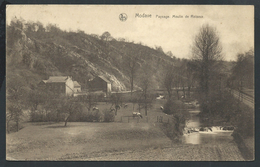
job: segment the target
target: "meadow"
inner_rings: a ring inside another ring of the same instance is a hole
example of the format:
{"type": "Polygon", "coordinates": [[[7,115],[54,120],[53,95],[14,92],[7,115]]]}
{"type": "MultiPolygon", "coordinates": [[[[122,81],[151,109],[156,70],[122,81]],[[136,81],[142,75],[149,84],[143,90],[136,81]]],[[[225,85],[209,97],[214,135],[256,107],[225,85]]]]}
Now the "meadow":
{"type": "MultiPolygon", "coordinates": [[[[28,122],[23,124],[23,128],[17,132],[6,134],[6,159],[14,161],[23,160],[34,160],[39,161],[43,160],[56,161],[75,161],[118,160],[124,161],[127,160],[142,160],[153,161],[157,160],[164,161],[223,161],[242,161],[244,160],[235,142],[233,141],[227,143],[221,142],[213,144],[209,142],[198,145],[184,144],[171,140],[164,130],[163,125],[171,120],[171,116],[164,114],[159,107],[165,103],[165,99],[154,100],[153,108],[148,111],[148,116],[144,116],[144,111],[141,111],[143,118],[132,118],[133,106],[129,102],[127,108],[120,108],[114,122],[107,123],[103,122],[68,122],[67,127],[64,126],[64,122],[54,123],[56,122],[28,122]],[[163,123],[156,122],[158,116],[163,117],[163,123]]],[[[111,107],[109,103],[101,102],[96,106],[101,110],[111,107]]],[[[135,111],[138,109],[136,104],[135,111]]]]}
{"type": "MultiPolygon", "coordinates": [[[[162,131],[160,125],[157,121],[157,116],[163,116],[166,123],[171,116],[165,114],[160,110],[160,106],[164,104],[164,100],[156,100],[151,110],[149,110],[147,118],[143,113],[143,118],[131,118],[133,110],[132,103],[126,108],[122,108],[119,110],[114,122],[109,123],[99,122],[69,122],[66,128],[63,122],[58,123],[50,122],[39,122],[35,123],[29,122],[23,124],[24,128],[17,132],[8,134],[6,137],[7,145],[7,160],[63,160],[76,158],[80,155],[84,155],[86,157],[96,157],[100,154],[129,150],[141,150],[147,148],[158,148],[169,147],[172,142],[162,131]],[[128,115],[129,119],[129,124],[128,121],[128,115]]],[[[109,107],[112,105],[101,102],[96,106],[101,110],[109,107]]],[[[137,106],[135,106],[135,110],[137,111],[137,106]]]]}

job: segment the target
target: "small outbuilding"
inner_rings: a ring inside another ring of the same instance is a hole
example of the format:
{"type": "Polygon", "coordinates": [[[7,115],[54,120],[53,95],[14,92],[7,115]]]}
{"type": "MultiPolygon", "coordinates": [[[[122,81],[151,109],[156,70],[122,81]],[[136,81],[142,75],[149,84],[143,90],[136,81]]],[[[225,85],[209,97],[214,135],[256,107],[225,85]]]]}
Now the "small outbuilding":
{"type": "Polygon", "coordinates": [[[107,96],[110,95],[111,91],[111,83],[108,79],[103,76],[98,76],[93,79],[89,81],[88,86],[89,84],[89,89],[92,91],[104,91],[102,92],[106,93],[107,96]]]}

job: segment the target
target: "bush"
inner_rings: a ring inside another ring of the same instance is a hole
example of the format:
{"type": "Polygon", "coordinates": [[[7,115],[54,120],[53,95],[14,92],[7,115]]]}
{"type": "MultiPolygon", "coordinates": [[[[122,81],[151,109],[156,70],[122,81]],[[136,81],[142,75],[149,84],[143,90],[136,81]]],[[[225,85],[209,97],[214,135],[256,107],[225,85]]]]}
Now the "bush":
{"type": "MultiPolygon", "coordinates": [[[[69,122],[95,122],[93,121],[102,122],[114,122],[115,118],[115,112],[108,109],[106,109],[102,111],[99,110],[89,111],[85,108],[84,107],[83,111],[72,114],[69,120],[69,122]]],[[[30,121],[34,122],[53,121],[57,122],[61,121],[65,121],[64,120],[66,116],[65,113],[61,113],[57,111],[49,111],[46,115],[46,112],[40,111],[30,112],[30,121]]]]}
{"type": "Polygon", "coordinates": [[[94,118],[94,117],[91,111],[87,111],[89,112],[86,112],[84,116],[83,115],[84,121],[89,122],[93,122],[94,118]]]}
{"type": "Polygon", "coordinates": [[[103,122],[104,120],[104,116],[103,112],[99,110],[96,110],[92,112],[93,116],[93,121],[103,122]]]}
{"type": "Polygon", "coordinates": [[[55,122],[64,121],[65,116],[63,115],[65,114],[59,113],[56,111],[49,111],[46,113],[45,111],[41,111],[37,110],[38,111],[32,111],[30,114],[30,121],[33,122],[38,122],[53,121],[55,122]]]}
{"type": "Polygon", "coordinates": [[[104,122],[114,122],[115,118],[115,112],[107,109],[106,109],[102,112],[104,112],[104,122]]]}
{"type": "Polygon", "coordinates": [[[64,121],[64,116],[60,113],[56,111],[51,111],[47,113],[46,117],[46,121],[52,121],[57,122],[64,121]]]}
{"type": "MultiPolygon", "coordinates": [[[[8,133],[17,132],[17,125],[14,121],[10,121],[8,126],[6,126],[6,132],[8,133]]],[[[21,123],[19,124],[18,125],[18,130],[20,130],[24,128],[24,127],[21,123]]]]}
{"type": "Polygon", "coordinates": [[[179,137],[183,135],[183,131],[185,127],[185,125],[183,124],[178,124],[177,126],[176,122],[172,122],[170,123],[164,123],[160,125],[160,127],[166,136],[170,138],[172,140],[177,140],[181,138],[179,137]]]}
{"type": "Polygon", "coordinates": [[[45,121],[45,116],[42,112],[36,111],[32,112],[30,114],[30,121],[33,122],[40,122],[45,121]]]}
{"type": "Polygon", "coordinates": [[[177,113],[181,110],[185,109],[185,107],[183,103],[181,101],[169,99],[164,105],[164,109],[163,112],[167,114],[172,114],[177,113]]]}
{"type": "Polygon", "coordinates": [[[240,104],[241,112],[237,114],[236,121],[237,127],[236,132],[240,133],[243,137],[255,136],[254,135],[254,110],[247,106],[243,104],[240,104]]]}
{"type": "Polygon", "coordinates": [[[170,99],[165,103],[164,107],[164,111],[166,114],[170,114],[173,115],[173,123],[170,123],[170,125],[165,126],[165,129],[168,135],[178,136],[182,135],[186,120],[187,120],[190,118],[190,114],[189,113],[185,108],[184,104],[180,101],[170,99]]]}

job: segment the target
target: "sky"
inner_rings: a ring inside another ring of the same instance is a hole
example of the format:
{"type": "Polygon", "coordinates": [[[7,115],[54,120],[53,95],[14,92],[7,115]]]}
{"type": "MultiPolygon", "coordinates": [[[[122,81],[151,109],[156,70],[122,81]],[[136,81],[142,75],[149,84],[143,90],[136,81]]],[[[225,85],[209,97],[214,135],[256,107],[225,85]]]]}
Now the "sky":
{"type": "Polygon", "coordinates": [[[38,21],[46,25],[50,23],[55,24],[63,30],[73,31],[82,30],[88,34],[93,34],[102,35],[106,30],[115,38],[123,38],[136,43],[141,43],[150,47],[161,46],[165,52],[171,51],[173,55],[179,58],[191,58],[191,48],[195,37],[198,33],[200,28],[203,24],[208,24],[216,28],[218,34],[222,45],[223,56],[225,60],[235,60],[238,53],[243,53],[254,47],[254,6],[246,6],[240,5],[167,5],[8,5],[6,9],[6,20],[8,25],[14,17],[21,18],[27,21],[38,21]],[[127,21],[120,21],[119,16],[122,12],[127,15],[127,21]],[[192,18],[191,15],[202,16],[202,18],[192,18]],[[144,14],[147,16],[151,15],[151,17],[139,17],[144,14]],[[183,16],[178,18],[173,16],[183,16]]]}

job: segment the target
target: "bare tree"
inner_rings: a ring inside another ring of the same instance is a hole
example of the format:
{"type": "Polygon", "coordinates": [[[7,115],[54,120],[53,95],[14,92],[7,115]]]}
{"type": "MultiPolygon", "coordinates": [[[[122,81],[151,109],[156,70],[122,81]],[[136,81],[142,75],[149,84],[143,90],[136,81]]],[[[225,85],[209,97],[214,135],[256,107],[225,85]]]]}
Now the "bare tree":
{"type": "Polygon", "coordinates": [[[134,81],[136,77],[136,74],[138,70],[140,65],[139,66],[138,60],[139,62],[139,58],[141,54],[142,53],[137,54],[133,52],[129,52],[131,53],[129,55],[125,55],[126,60],[125,58],[124,64],[126,68],[125,67],[126,71],[126,72],[129,77],[130,84],[131,98],[133,109],[134,111],[134,105],[135,107],[134,103],[137,101],[134,102],[135,99],[132,97],[134,86],[134,81]]]}
{"type": "Polygon", "coordinates": [[[134,86],[134,81],[136,74],[137,71],[139,66],[138,64],[139,56],[138,54],[131,54],[133,55],[126,56],[126,58],[125,62],[128,75],[130,79],[130,85],[131,97],[132,95],[132,94],[134,86]]]}
{"type": "Polygon", "coordinates": [[[198,73],[200,89],[200,95],[202,98],[201,102],[202,104],[202,111],[205,112],[210,112],[209,110],[209,106],[207,106],[211,104],[207,103],[207,102],[209,98],[209,92],[214,90],[215,89],[211,89],[212,84],[214,84],[214,76],[219,72],[220,68],[220,63],[222,59],[222,49],[219,38],[216,28],[212,27],[207,24],[202,26],[194,40],[194,43],[192,48],[192,52],[193,60],[196,64],[196,72],[198,73]]]}
{"type": "Polygon", "coordinates": [[[138,108],[144,108],[145,110],[145,114],[147,117],[148,111],[148,109],[152,107],[152,101],[153,99],[150,92],[152,87],[153,87],[153,77],[149,68],[148,64],[146,64],[142,69],[140,77],[140,82],[139,84],[142,89],[141,95],[138,101],[140,107],[138,108]]]}

